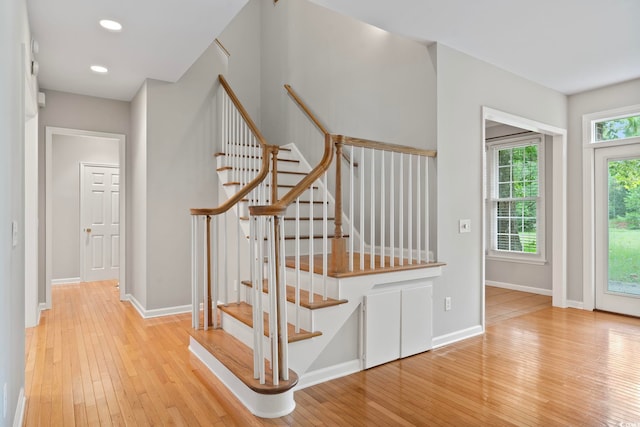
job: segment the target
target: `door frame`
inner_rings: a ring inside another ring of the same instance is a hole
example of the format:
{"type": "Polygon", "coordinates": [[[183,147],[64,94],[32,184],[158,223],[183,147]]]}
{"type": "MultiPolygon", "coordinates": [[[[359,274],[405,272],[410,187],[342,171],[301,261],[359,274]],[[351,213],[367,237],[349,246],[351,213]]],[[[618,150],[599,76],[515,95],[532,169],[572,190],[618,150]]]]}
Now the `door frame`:
{"type": "MultiPolygon", "coordinates": [[[[109,133],[47,126],[45,130],[45,248],[45,308],[49,310],[52,306],[51,290],[52,286],[52,269],[53,235],[52,228],[53,224],[52,193],[53,139],[54,135],[83,136],[110,139],[118,143],[119,153],[120,183],[119,205],[120,219],[120,265],[119,280],[120,300],[126,300],[126,180],[126,138],[124,134],[109,133]]],[[[81,274],[84,267],[80,266],[81,274]]]]}
{"type": "MultiPolygon", "coordinates": [[[[80,175],[80,198],[79,202],[80,212],[79,219],[80,217],[80,228],[83,228],[83,209],[86,202],[84,198],[85,186],[86,184],[84,175],[86,167],[99,167],[117,169],[120,171],[119,165],[100,163],[84,162],[80,162],[80,167],[79,171],[80,175]]],[[[80,278],[81,282],[86,281],[86,245],[84,244],[86,236],[83,232],[80,232],[79,240],[80,250],[80,278]]],[[[119,190],[120,192],[120,184],[118,184],[119,190]]]]}
{"type": "Polygon", "coordinates": [[[595,150],[599,148],[640,143],[640,137],[596,143],[592,142],[592,126],[595,121],[636,113],[640,110],[640,104],[583,115],[582,135],[583,139],[583,164],[582,168],[583,178],[583,254],[582,258],[583,280],[583,301],[582,308],[586,310],[595,310],[595,261],[595,233],[596,229],[595,210],[595,150]]]}
{"type": "MultiPolygon", "coordinates": [[[[556,307],[567,308],[567,204],[566,200],[567,188],[567,133],[566,129],[561,128],[484,106],[482,106],[482,144],[485,145],[485,122],[489,120],[524,129],[552,137],[552,164],[551,164],[553,180],[552,184],[552,196],[550,201],[552,205],[552,282],[552,305],[556,307]]],[[[482,175],[482,185],[483,191],[481,215],[482,239],[482,277],[484,282],[486,275],[485,267],[486,259],[486,217],[485,200],[487,184],[486,169],[486,155],[483,155],[482,175]]],[[[482,285],[482,324],[484,330],[486,305],[485,298],[485,287],[482,285]]]]}

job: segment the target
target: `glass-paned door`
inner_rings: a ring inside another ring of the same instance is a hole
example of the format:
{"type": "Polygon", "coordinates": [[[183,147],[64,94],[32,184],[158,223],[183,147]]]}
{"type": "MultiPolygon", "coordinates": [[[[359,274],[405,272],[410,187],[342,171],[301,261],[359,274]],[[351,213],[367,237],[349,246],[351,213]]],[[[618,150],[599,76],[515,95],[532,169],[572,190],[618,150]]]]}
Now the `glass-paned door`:
{"type": "Polygon", "coordinates": [[[595,195],[596,207],[596,308],[640,317],[640,144],[628,145],[602,148],[596,149],[595,160],[596,191],[595,195]]]}

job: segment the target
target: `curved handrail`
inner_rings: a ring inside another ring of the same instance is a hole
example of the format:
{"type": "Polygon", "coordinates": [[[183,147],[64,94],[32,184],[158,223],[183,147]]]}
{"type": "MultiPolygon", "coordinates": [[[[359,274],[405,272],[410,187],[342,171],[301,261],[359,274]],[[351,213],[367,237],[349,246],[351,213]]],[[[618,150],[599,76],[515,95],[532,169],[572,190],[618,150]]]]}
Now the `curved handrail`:
{"type": "Polygon", "coordinates": [[[218,78],[221,85],[224,89],[238,111],[262,148],[262,163],[258,175],[244,186],[234,195],[219,206],[215,208],[190,208],[191,215],[205,215],[209,216],[218,215],[226,212],[239,202],[254,189],[265,179],[269,172],[269,160],[270,154],[277,151],[279,147],[267,143],[264,137],[255,124],[224,77],[221,73],[218,78]]]}
{"type": "Polygon", "coordinates": [[[280,200],[275,203],[270,205],[254,206],[249,206],[250,215],[269,216],[281,215],[289,205],[310,187],[329,167],[333,159],[333,144],[332,135],[326,133],[325,138],[325,147],[322,159],[319,164],[286,194],[280,200]]]}
{"type": "Polygon", "coordinates": [[[247,195],[261,183],[265,179],[269,172],[269,155],[278,149],[280,147],[268,145],[263,147],[261,168],[257,176],[253,180],[248,183],[234,195],[219,206],[215,208],[190,208],[191,215],[205,215],[209,216],[218,215],[224,213],[230,209],[247,195]]]}

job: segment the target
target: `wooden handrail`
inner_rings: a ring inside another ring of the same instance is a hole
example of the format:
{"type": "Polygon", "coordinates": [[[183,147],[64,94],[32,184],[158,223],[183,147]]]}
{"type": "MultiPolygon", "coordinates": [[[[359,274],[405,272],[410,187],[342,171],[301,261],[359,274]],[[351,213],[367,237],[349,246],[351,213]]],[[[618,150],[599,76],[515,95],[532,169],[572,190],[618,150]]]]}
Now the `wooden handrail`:
{"type": "Polygon", "coordinates": [[[218,76],[220,83],[225,90],[232,101],[234,105],[241,115],[244,120],[247,124],[261,146],[265,146],[268,145],[264,137],[249,115],[248,113],[235,94],[222,74],[218,76]]]}
{"type": "Polygon", "coordinates": [[[257,176],[253,180],[248,183],[234,195],[219,206],[215,208],[190,208],[191,215],[219,215],[227,211],[240,201],[262,182],[266,177],[269,172],[269,161],[270,153],[277,151],[278,147],[276,146],[267,145],[262,147],[262,162],[260,170],[257,176]]]}
{"type": "Polygon", "coordinates": [[[260,206],[249,206],[250,215],[267,216],[274,216],[283,214],[287,207],[311,186],[329,167],[333,159],[333,147],[331,135],[327,134],[325,137],[325,146],[323,156],[319,164],[286,194],[280,200],[273,204],[260,206]]]}
{"type": "MultiPolygon", "coordinates": [[[[292,98],[298,105],[312,122],[314,123],[317,128],[325,137],[331,133],[327,129],[320,121],[311,111],[289,84],[285,84],[284,86],[287,91],[292,98]]],[[[349,164],[352,161],[349,155],[343,151],[342,156],[349,164]]],[[[358,166],[357,162],[355,162],[354,167],[358,166]]]]}
{"type": "Polygon", "coordinates": [[[412,154],[427,157],[431,157],[435,158],[438,153],[434,150],[426,150],[408,146],[398,145],[376,141],[340,135],[332,135],[332,140],[340,140],[343,144],[348,145],[393,152],[397,152],[407,154],[412,154]]]}
{"type": "Polygon", "coordinates": [[[219,215],[227,211],[240,201],[262,182],[266,177],[270,170],[269,160],[270,154],[278,151],[279,147],[267,144],[266,140],[253,121],[226,80],[223,75],[219,75],[218,78],[221,85],[224,89],[238,111],[262,148],[262,163],[258,175],[235,194],[219,206],[215,208],[190,208],[191,215],[219,215]]]}

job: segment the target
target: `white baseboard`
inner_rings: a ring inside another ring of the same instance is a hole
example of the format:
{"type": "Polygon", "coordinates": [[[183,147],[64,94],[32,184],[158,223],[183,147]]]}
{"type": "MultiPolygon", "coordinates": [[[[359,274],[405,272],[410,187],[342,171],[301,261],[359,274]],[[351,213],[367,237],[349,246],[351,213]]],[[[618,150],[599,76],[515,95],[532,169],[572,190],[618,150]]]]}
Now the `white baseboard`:
{"type": "Polygon", "coordinates": [[[52,279],[50,283],[54,286],[58,285],[71,284],[77,284],[81,283],[81,281],[79,277],[73,277],[71,278],[52,279]]]}
{"type": "Polygon", "coordinates": [[[192,306],[188,305],[169,307],[154,309],[146,310],[142,305],[134,296],[130,294],[126,294],[125,299],[130,302],[138,312],[142,318],[146,319],[171,315],[187,313],[192,311],[192,306]]]}
{"type": "Polygon", "coordinates": [[[485,283],[486,286],[490,286],[512,290],[543,295],[548,296],[552,296],[552,289],[546,289],[520,285],[486,280],[485,283]]]}
{"type": "Polygon", "coordinates": [[[14,415],[14,419],[13,426],[16,427],[22,427],[24,420],[24,414],[26,406],[26,399],[24,389],[24,387],[21,387],[19,395],[16,410],[14,415]]]}
{"type": "Polygon", "coordinates": [[[451,333],[432,338],[432,349],[434,349],[460,341],[469,338],[479,335],[484,333],[483,329],[481,325],[477,325],[472,327],[451,333]]]}
{"type": "Polygon", "coordinates": [[[579,301],[569,300],[566,301],[567,307],[567,308],[571,308],[584,310],[584,306],[583,302],[579,301]]]}
{"type": "Polygon", "coordinates": [[[46,304],[47,303],[39,303],[38,308],[36,320],[36,326],[40,324],[41,316],[42,311],[44,311],[49,309],[46,304]]]}
{"type": "Polygon", "coordinates": [[[363,370],[363,365],[361,359],[356,359],[351,361],[305,373],[305,374],[300,377],[298,383],[295,388],[296,391],[327,381],[331,380],[355,373],[363,370]]]}

